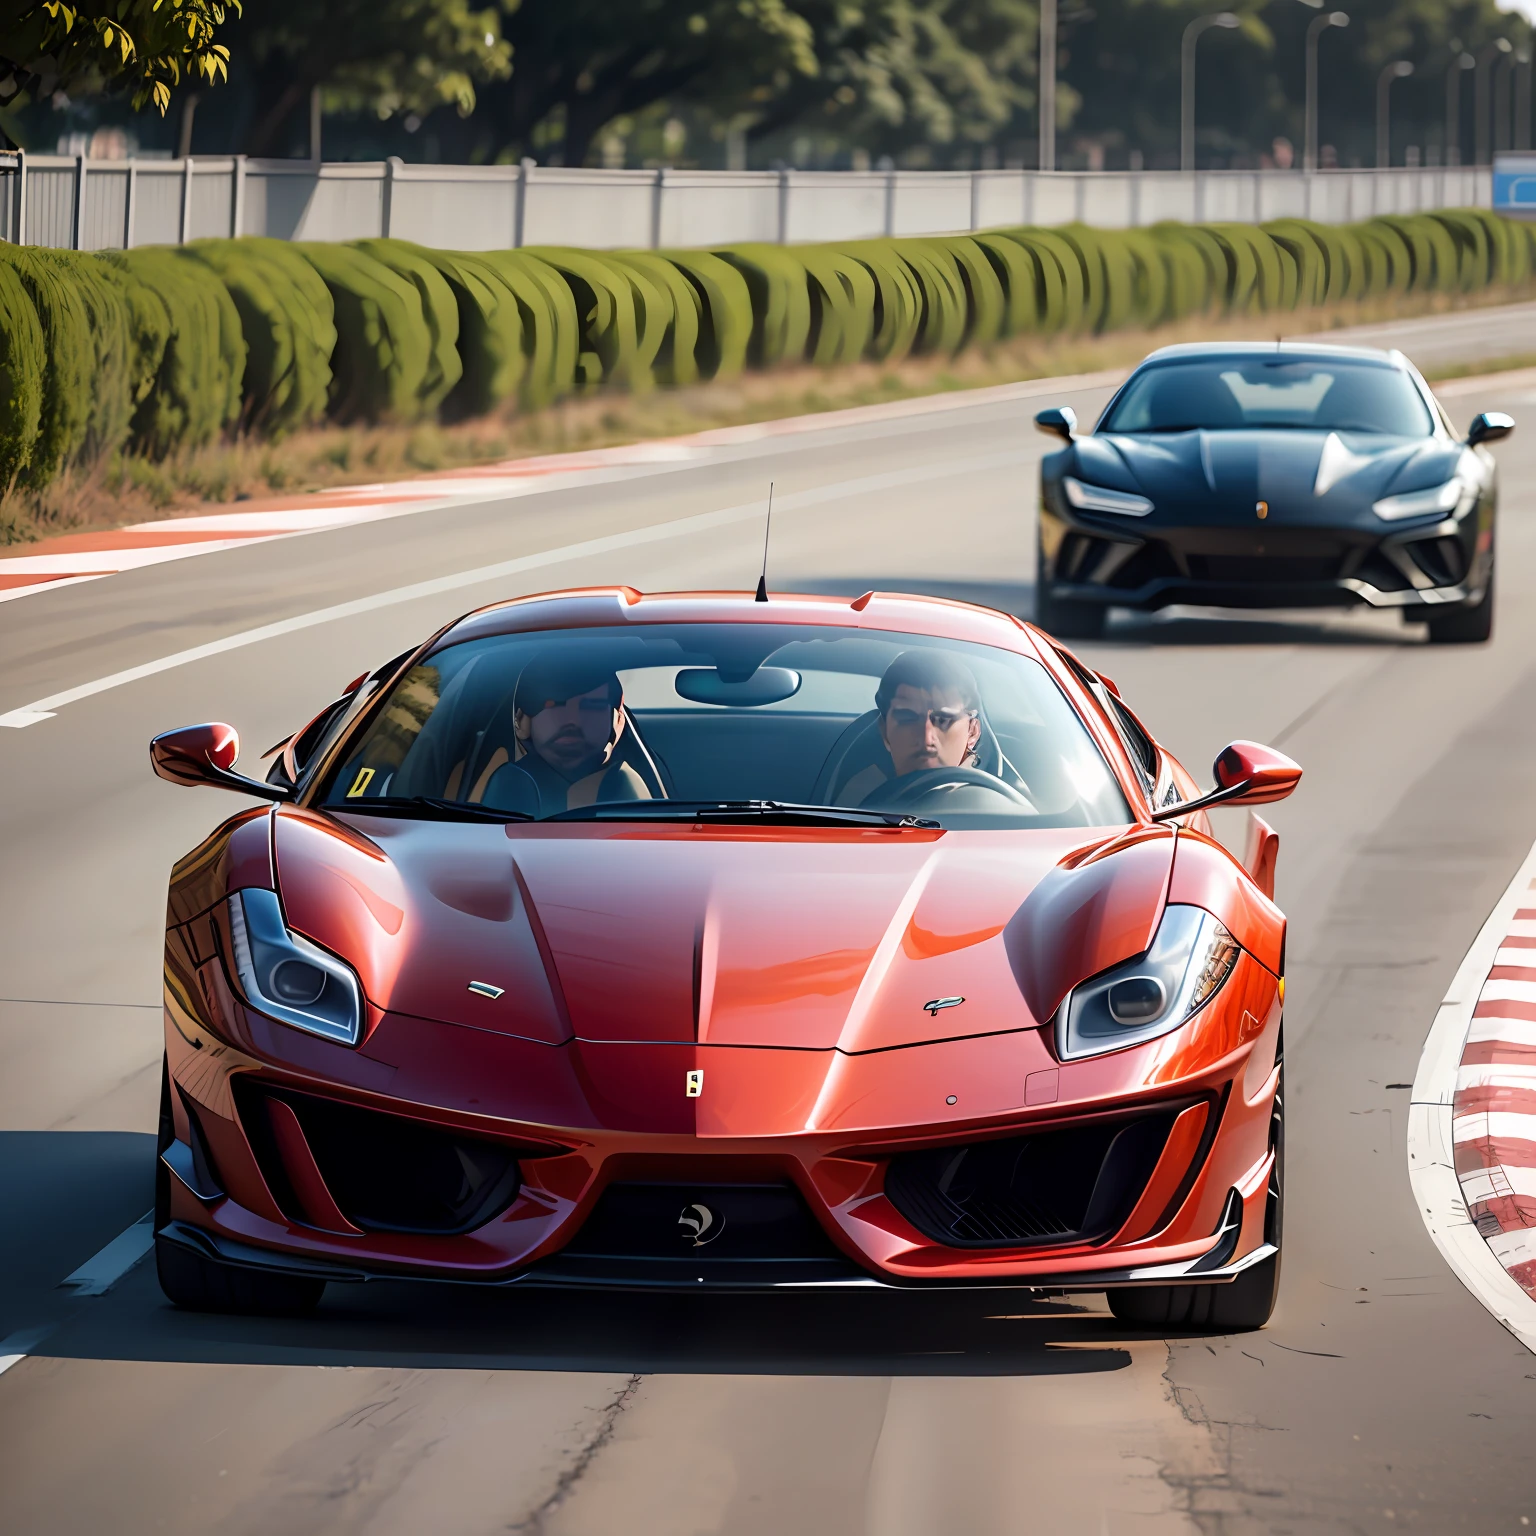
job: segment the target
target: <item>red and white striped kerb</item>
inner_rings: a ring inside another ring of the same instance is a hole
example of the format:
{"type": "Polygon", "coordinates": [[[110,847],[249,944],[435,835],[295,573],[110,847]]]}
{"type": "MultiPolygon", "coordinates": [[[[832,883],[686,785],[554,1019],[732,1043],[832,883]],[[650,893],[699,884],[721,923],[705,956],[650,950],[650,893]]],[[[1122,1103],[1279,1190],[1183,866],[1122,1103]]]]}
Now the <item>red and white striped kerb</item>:
{"type": "Polygon", "coordinates": [[[1470,1216],[1500,1262],[1526,1293],[1536,1299],[1536,884],[1533,880],[1522,905],[1508,923],[1474,1009],[1457,1076],[1453,1113],[1455,1168],[1470,1216]]]}

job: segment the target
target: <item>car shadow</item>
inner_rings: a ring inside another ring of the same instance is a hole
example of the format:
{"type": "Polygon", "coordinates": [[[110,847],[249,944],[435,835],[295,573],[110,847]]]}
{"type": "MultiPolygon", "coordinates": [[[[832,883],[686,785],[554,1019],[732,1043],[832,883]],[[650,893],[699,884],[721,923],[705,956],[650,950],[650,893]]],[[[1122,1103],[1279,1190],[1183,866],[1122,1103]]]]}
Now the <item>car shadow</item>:
{"type": "MultiPolygon", "coordinates": [[[[1328,609],[1314,615],[1304,610],[1224,610],[1175,607],[1152,614],[1114,609],[1104,636],[1093,642],[1068,642],[1079,649],[1085,643],[1141,647],[1303,645],[1343,647],[1394,648],[1425,643],[1424,629],[1363,610],[1328,609]]],[[[908,576],[832,577],[785,577],[785,589],[811,594],[856,597],[870,590],[947,598],[988,607],[1033,621],[1034,583],[954,581],[908,576]]]]}
{"type": "Polygon", "coordinates": [[[1004,1290],[921,1293],[876,1290],[708,1295],[459,1285],[398,1281],[331,1285],[313,1317],[255,1318],[181,1311],[164,1301],[150,1254],[103,1296],[78,1296],[57,1289],[61,1279],[144,1213],[153,1165],[152,1137],[80,1132],[0,1133],[0,1190],[6,1191],[7,1243],[0,1335],[41,1325],[51,1330],[33,1352],[49,1358],[191,1363],[658,1373],[926,1376],[1062,1375],[1119,1370],[1131,1363],[1122,1341],[1140,1336],[1110,1319],[1097,1296],[1068,1298],[1004,1290]]]}

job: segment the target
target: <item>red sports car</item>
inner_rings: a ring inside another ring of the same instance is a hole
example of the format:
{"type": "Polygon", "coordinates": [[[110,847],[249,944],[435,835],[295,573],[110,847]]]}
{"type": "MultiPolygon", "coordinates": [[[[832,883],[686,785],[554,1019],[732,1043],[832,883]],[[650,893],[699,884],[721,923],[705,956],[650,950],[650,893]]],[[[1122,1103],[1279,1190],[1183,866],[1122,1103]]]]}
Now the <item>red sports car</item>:
{"type": "Polygon", "coordinates": [[[156,1263],[167,1297],[189,1308],[295,1313],[314,1306],[327,1283],[385,1277],[606,1287],[1005,1287],[1103,1291],[1131,1323],[1233,1329],[1262,1326],[1275,1302],[1281,1236],[1283,917],[1272,902],[1275,835],[1256,818],[1246,868],[1212,839],[1201,806],[1280,799],[1301,771],[1278,753],[1241,741],[1221,753],[1208,794],[1152,738],[1107,679],[1011,615],[917,596],[644,595],[623,587],[530,597],[478,610],[362,679],[282,746],[264,783],[234,772],[238,740],[228,725],[193,726],[155,739],[151,758],[163,778],[233,788],[273,803],[239,812],[173,869],[165,962],[166,1056],[157,1166],[156,1263]]]}

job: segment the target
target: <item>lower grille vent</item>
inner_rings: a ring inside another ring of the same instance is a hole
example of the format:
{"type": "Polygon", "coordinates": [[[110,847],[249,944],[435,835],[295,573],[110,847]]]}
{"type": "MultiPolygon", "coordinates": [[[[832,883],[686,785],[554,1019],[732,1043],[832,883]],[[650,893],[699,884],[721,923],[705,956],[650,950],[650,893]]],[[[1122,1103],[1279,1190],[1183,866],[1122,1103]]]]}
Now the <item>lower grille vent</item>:
{"type": "Polygon", "coordinates": [[[1018,1138],[923,1150],[894,1157],[886,1173],[885,1193],[903,1216],[930,1239],[954,1247],[1008,1247],[1090,1241],[1109,1236],[1122,1225],[1148,1181],[1165,1144],[1176,1110],[1136,1119],[1050,1131],[1018,1138]]]}
{"type": "Polygon", "coordinates": [[[364,1231],[449,1235],[473,1230],[510,1206],[520,1188],[519,1149],[462,1135],[404,1117],[303,1094],[267,1091],[247,1084],[236,1092],[241,1118],[275,1198],[298,1217],[300,1208],[267,1118],[267,1099],[279,1099],[293,1109],[326,1187],[342,1214],[364,1231]]]}

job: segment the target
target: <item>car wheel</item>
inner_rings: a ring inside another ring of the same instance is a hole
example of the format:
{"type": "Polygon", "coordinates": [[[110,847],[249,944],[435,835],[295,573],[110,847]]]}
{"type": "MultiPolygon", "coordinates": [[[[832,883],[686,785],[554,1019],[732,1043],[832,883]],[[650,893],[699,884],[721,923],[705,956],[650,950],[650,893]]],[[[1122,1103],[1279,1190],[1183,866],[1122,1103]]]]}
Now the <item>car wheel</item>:
{"type": "MultiPolygon", "coordinates": [[[[1278,1293],[1281,1255],[1279,1251],[1247,1270],[1230,1283],[1209,1285],[1187,1284],[1108,1291],[1109,1308],[1118,1320],[1139,1327],[1215,1333],[1238,1333],[1263,1328],[1272,1315],[1278,1293]]],[[[1272,1110],[1270,1144],[1275,1154],[1266,1196],[1265,1239],[1279,1249],[1281,1245],[1284,1195],[1284,1089],[1283,1056],[1272,1110]]]]}
{"type": "Polygon", "coordinates": [[[1488,583],[1482,599],[1474,605],[1458,608],[1429,618],[1427,622],[1429,643],[1483,643],[1490,640],[1493,628],[1494,606],[1493,577],[1490,570],[1488,583]]]}
{"type": "Polygon", "coordinates": [[[175,1137],[168,1063],[163,1056],[160,1107],[158,1121],[154,1195],[155,1250],[157,1275],[163,1294],[173,1303],[188,1310],[267,1315],[302,1315],[314,1310],[326,1286],[324,1281],[237,1268],[200,1256],[158,1234],[170,1221],[170,1174],[160,1156],[175,1137]]]}
{"type": "Polygon", "coordinates": [[[1034,623],[1056,638],[1067,640],[1088,640],[1101,638],[1104,632],[1108,609],[1100,604],[1076,601],[1055,596],[1051,584],[1041,580],[1036,586],[1034,623]]]}

